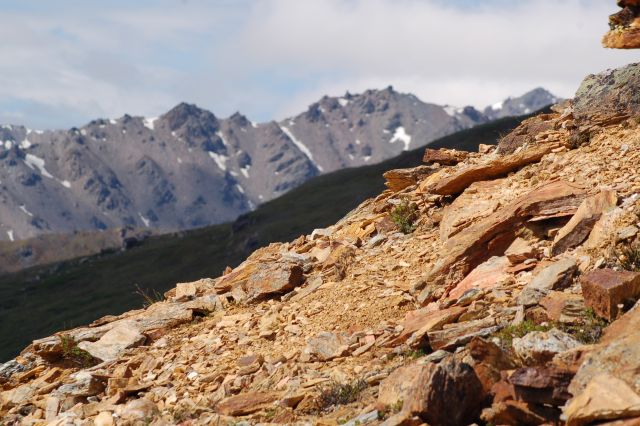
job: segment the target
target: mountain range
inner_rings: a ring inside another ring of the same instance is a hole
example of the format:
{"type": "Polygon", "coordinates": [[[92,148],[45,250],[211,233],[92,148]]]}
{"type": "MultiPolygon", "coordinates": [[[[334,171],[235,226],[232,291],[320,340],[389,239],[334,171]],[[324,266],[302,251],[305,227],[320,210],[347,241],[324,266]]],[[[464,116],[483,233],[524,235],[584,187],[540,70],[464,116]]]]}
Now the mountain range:
{"type": "Polygon", "coordinates": [[[324,97],[310,106],[306,112],[279,122],[255,123],[238,113],[224,119],[194,105],[182,103],[159,117],[149,118],[126,115],[117,119],[97,119],[80,128],[50,131],[31,130],[22,126],[4,125],[0,129],[0,240],[20,240],[48,234],[130,227],[164,231],[189,229],[228,221],[282,194],[315,176],[344,168],[376,163],[421,146],[448,134],[502,117],[520,115],[556,102],[557,98],[540,87],[520,97],[487,107],[483,112],[469,106],[461,108],[424,103],[414,95],[400,93],[389,87],[383,90],[369,90],[357,95],[347,93],[341,97],[324,97]]]}

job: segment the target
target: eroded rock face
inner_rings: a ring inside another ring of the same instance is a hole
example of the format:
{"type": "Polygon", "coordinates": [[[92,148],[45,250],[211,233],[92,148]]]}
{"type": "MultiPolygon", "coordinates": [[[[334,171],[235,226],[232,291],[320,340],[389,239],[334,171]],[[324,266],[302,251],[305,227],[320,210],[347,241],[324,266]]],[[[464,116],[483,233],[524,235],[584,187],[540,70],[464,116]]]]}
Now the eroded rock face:
{"type": "Polygon", "coordinates": [[[640,112],[640,94],[637,89],[640,84],[640,64],[635,63],[613,70],[608,70],[594,75],[590,75],[584,79],[579,88],[573,101],[573,113],[579,126],[586,127],[597,125],[603,125],[616,124],[630,117],[636,117],[640,112]]]}

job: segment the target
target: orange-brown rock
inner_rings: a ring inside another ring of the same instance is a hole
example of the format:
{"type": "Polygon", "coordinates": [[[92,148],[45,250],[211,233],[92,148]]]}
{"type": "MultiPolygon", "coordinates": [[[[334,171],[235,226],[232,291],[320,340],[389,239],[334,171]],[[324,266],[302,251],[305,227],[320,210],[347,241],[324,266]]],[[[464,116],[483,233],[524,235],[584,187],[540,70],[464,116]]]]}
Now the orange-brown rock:
{"type": "Polygon", "coordinates": [[[274,402],[278,400],[279,394],[272,392],[249,392],[236,395],[227,398],[218,403],[215,410],[219,413],[230,416],[242,416],[254,413],[261,410],[268,408],[274,405],[274,402]]]}
{"type": "Polygon", "coordinates": [[[509,266],[509,262],[505,256],[500,257],[493,257],[478,266],[474,269],[450,291],[448,298],[457,300],[463,296],[468,291],[472,289],[483,290],[489,290],[502,284],[509,281],[512,276],[506,271],[509,266]]]}
{"type": "Polygon", "coordinates": [[[436,149],[426,148],[423,158],[423,162],[428,163],[437,163],[443,165],[454,165],[459,163],[463,161],[469,157],[469,152],[452,149],[446,149],[444,148],[436,149]]]}
{"type": "Polygon", "coordinates": [[[548,154],[557,146],[556,144],[544,143],[512,154],[508,154],[491,160],[485,163],[470,165],[455,171],[450,175],[439,180],[432,189],[431,192],[441,195],[454,195],[461,192],[474,182],[488,180],[503,176],[526,165],[540,161],[544,155],[548,154]]]}
{"type": "Polygon", "coordinates": [[[386,181],[385,184],[390,190],[396,192],[400,191],[410,186],[416,185],[419,181],[433,173],[436,169],[430,166],[423,166],[407,169],[396,169],[387,171],[382,174],[386,181]]]}
{"type": "Polygon", "coordinates": [[[619,305],[631,304],[637,300],[640,295],[640,273],[624,271],[617,271],[610,269],[597,269],[581,277],[581,283],[582,291],[586,306],[591,307],[600,316],[610,321],[616,318],[620,310],[619,305]]]}
{"type": "Polygon", "coordinates": [[[220,294],[230,292],[236,300],[259,300],[272,295],[282,294],[291,290],[304,282],[303,270],[301,265],[297,263],[283,260],[275,262],[256,262],[248,260],[233,271],[219,280],[215,286],[216,292],[220,294]]]}
{"type": "Polygon", "coordinates": [[[559,230],[554,240],[552,248],[552,254],[557,255],[568,249],[576,246],[585,240],[602,214],[614,208],[617,203],[617,196],[615,191],[605,190],[593,196],[587,197],[582,203],[567,224],[559,230]]]}
{"type": "Polygon", "coordinates": [[[391,346],[396,346],[406,341],[411,337],[416,343],[420,343],[426,334],[431,331],[440,329],[446,324],[456,321],[459,316],[467,309],[460,307],[452,307],[442,310],[428,311],[424,309],[413,311],[406,314],[402,333],[388,344],[391,346]]]}
{"type": "Polygon", "coordinates": [[[520,368],[513,372],[509,378],[509,382],[514,385],[515,394],[517,398],[528,403],[541,404],[547,404],[556,406],[560,406],[564,405],[566,401],[570,399],[571,395],[568,391],[568,387],[575,372],[551,367],[526,367],[520,368]]]}

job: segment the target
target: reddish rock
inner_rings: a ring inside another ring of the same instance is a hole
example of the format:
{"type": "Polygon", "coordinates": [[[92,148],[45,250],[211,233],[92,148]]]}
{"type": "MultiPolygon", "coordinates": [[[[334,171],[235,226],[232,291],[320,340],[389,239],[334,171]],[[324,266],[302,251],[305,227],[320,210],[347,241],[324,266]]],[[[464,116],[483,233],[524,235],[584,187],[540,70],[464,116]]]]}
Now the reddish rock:
{"type": "Polygon", "coordinates": [[[395,405],[400,402],[409,401],[411,394],[425,383],[428,383],[430,376],[435,368],[435,364],[414,362],[410,364],[401,366],[395,370],[385,379],[381,383],[379,387],[377,403],[379,409],[383,410],[395,405]]]}
{"type": "Polygon", "coordinates": [[[488,318],[452,324],[440,331],[434,331],[427,333],[431,348],[435,350],[441,349],[448,350],[454,349],[459,346],[465,345],[475,337],[485,337],[499,330],[500,326],[496,325],[495,319],[488,317],[488,318]]]}
{"type": "Polygon", "coordinates": [[[445,177],[437,182],[432,190],[433,193],[443,195],[454,195],[460,193],[471,184],[478,181],[488,180],[503,176],[526,165],[540,161],[543,156],[551,152],[558,145],[552,144],[541,144],[531,148],[515,153],[496,158],[486,163],[470,165],[454,172],[449,176],[445,177]]]}
{"type": "Polygon", "coordinates": [[[447,149],[443,148],[439,149],[434,149],[426,148],[423,158],[423,162],[428,163],[438,163],[442,165],[454,165],[467,159],[469,155],[469,152],[452,149],[447,149]]]}
{"type": "Polygon", "coordinates": [[[581,295],[559,291],[551,291],[538,303],[544,308],[548,318],[552,321],[557,321],[563,323],[574,323],[580,321],[584,314],[585,307],[583,298],[581,295]]]}
{"type": "Polygon", "coordinates": [[[587,237],[602,214],[614,208],[617,203],[617,194],[613,191],[603,191],[596,195],[589,197],[584,200],[568,223],[559,230],[554,240],[552,247],[552,254],[557,255],[582,243],[587,237]]]}
{"type": "Polygon", "coordinates": [[[528,403],[543,404],[558,406],[564,405],[566,401],[570,399],[571,395],[568,391],[568,387],[574,375],[572,371],[549,367],[529,367],[517,369],[509,378],[509,382],[514,385],[515,394],[518,399],[528,403]]]}
{"type": "Polygon", "coordinates": [[[610,269],[597,269],[582,276],[581,281],[582,293],[587,306],[593,308],[598,315],[608,320],[612,320],[616,318],[619,312],[618,305],[635,301],[640,295],[640,273],[624,271],[617,271],[610,269]]]}
{"type": "Polygon", "coordinates": [[[242,416],[247,415],[272,407],[274,402],[278,400],[278,394],[271,392],[248,392],[226,398],[216,405],[216,412],[229,416],[242,416]]]}
{"type": "Polygon", "coordinates": [[[464,293],[471,289],[475,289],[488,290],[496,287],[510,279],[511,275],[506,271],[509,265],[509,263],[506,257],[493,257],[478,266],[465,277],[449,294],[449,298],[456,300],[460,298],[464,293]]]}
{"type": "Polygon", "coordinates": [[[511,425],[534,426],[545,424],[557,424],[558,419],[560,414],[559,410],[551,407],[528,404],[521,401],[508,400],[494,403],[490,408],[483,411],[481,418],[486,422],[498,425],[511,425]]]}

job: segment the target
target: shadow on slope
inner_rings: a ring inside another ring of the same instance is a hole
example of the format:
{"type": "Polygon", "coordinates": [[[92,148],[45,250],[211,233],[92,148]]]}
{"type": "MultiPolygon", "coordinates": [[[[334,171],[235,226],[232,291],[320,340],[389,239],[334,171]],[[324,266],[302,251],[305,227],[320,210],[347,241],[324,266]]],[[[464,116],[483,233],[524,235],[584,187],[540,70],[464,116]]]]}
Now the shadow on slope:
{"type": "MultiPolygon", "coordinates": [[[[255,249],[275,241],[287,241],[311,232],[315,228],[327,226],[334,223],[366,199],[377,195],[385,188],[382,173],[389,169],[413,167],[421,164],[424,146],[381,163],[369,166],[342,170],[315,178],[277,199],[262,205],[253,212],[242,216],[233,223],[218,225],[191,231],[149,238],[143,244],[128,251],[94,256],[42,267],[38,267],[0,277],[0,361],[14,356],[34,339],[46,336],[61,330],[88,323],[106,314],[117,314],[140,307],[143,301],[135,289],[139,287],[147,292],[163,292],[171,288],[178,282],[192,281],[203,277],[218,277],[227,265],[236,266],[255,249]]],[[[442,147],[476,151],[479,144],[494,144],[500,135],[506,134],[520,123],[522,117],[503,119],[456,133],[433,142],[428,147],[437,148],[442,147]]]]}

